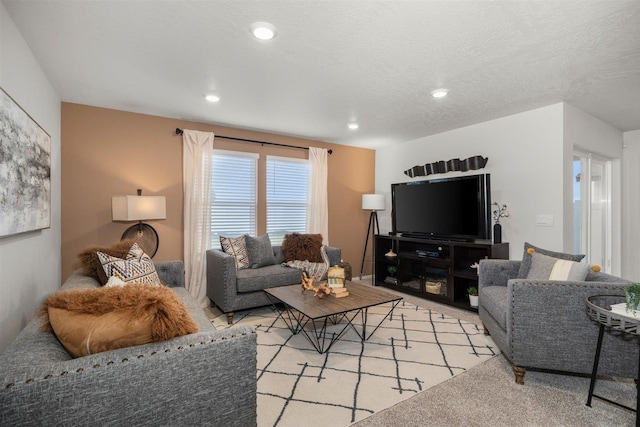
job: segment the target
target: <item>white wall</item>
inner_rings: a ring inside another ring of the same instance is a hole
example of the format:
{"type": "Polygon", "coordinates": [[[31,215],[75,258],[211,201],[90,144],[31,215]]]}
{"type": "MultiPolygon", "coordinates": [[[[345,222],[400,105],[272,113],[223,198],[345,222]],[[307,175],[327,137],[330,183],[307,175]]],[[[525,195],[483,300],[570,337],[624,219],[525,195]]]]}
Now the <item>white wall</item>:
{"type": "Polygon", "coordinates": [[[390,184],[397,182],[406,182],[430,178],[447,177],[473,173],[491,173],[492,200],[507,205],[511,216],[502,220],[503,232],[503,241],[510,243],[510,259],[521,259],[524,241],[555,250],[563,250],[563,188],[560,180],[563,168],[563,103],[554,105],[466,127],[377,150],[376,157],[376,192],[387,194],[388,209],[379,213],[381,233],[391,231],[391,207],[390,184]],[[456,172],[411,179],[402,172],[416,165],[455,158],[462,159],[479,154],[489,159],[485,169],[464,173],[456,172]],[[553,215],[554,223],[552,227],[535,226],[537,214],[553,215]]]}
{"type": "Polygon", "coordinates": [[[617,129],[565,103],[553,105],[423,138],[395,146],[378,149],[376,155],[376,192],[387,194],[387,210],[378,213],[382,234],[391,231],[391,202],[390,187],[391,183],[460,175],[464,174],[459,172],[410,179],[403,172],[413,166],[443,160],[481,155],[490,158],[485,169],[467,173],[491,173],[492,201],[508,204],[510,217],[502,220],[504,241],[510,243],[510,259],[521,259],[524,241],[549,249],[572,252],[572,159],[574,146],[613,159],[612,179],[619,190],[612,195],[613,234],[612,257],[612,273],[627,278],[640,281],[640,228],[638,224],[640,176],[640,131],[627,132],[624,137],[627,148],[622,148],[623,134],[617,129]],[[536,215],[553,215],[553,227],[536,225],[536,215]]]}
{"type": "Polygon", "coordinates": [[[630,280],[640,282],[640,130],[623,133],[623,140],[622,177],[622,246],[621,251],[622,267],[622,276],[630,280]]]}
{"type": "Polygon", "coordinates": [[[60,99],[51,86],[36,60],[2,4],[0,2],[0,86],[51,135],[51,228],[49,229],[0,238],[0,352],[6,348],[25,325],[45,298],[59,288],[61,275],[60,234],[61,191],[60,130],[61,112],[60,99]]]}

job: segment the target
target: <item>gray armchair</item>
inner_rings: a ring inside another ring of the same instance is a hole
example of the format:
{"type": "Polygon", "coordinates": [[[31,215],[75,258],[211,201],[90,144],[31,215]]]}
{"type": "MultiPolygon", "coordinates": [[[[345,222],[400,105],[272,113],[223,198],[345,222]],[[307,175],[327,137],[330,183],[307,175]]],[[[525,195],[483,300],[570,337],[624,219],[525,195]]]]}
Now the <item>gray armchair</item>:
{"type": "MultiPolygon", "coordinates": [[[[624,295],[624,288],[631,282],[603,273],[590,272],[584,282],[517,279],[520,261],[490,259],[480,261],[479,282],[479,316],[485,329],[513,366],[516,382],[523,385],[526,368],[556,371],[578,374],[591,374],[596,347],[599,325],[586,316],[586,297],[597,294],[624,295]]],[[[615,331],[605,330],[598,375],[637,378],[639,349],[637,337],[615,331]]]]}

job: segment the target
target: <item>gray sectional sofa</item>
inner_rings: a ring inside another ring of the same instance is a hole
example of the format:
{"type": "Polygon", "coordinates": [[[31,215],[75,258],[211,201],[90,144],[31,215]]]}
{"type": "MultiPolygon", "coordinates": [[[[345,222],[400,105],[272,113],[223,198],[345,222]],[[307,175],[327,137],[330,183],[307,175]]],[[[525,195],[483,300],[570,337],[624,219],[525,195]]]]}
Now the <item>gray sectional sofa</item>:
{"type": "MultiPolygon", "coordinates": [[[[223,330],[216,330],[195,300],[184,288],[183,262],[179,261],[155,263],[162,282],[173,288],[184,303],[199,328],[199,332],[166,341],[108,351],[74,359],[69,355],[53,333],[40,331],[40,319],[33,319],[0,357],[0,426],[107,425],[166,426],[186,425],[256,426],[256,335],[252,327],[235,327],[223,330]]],[[[99,287],[98,282],[76,270],[63,285],[62,290],[99,287]]]]}
{"type": "MultiPolygon", "coordinates": [[[[227,315],[228,323],[232,324],[234,311],[258,307],[271,304],[263,290],[267,288],[301,283],[301,271],[293,268],[281,265],[284,259],[281,246],[275,245],[273,249],[276,264],[255,268],[236,270],[234,257],[218,249],[211,249],[206,252],[207,268],[207,297],[227,315]]],[[[341,263],[341,250],[338,248],[325,246],[330,267],[341,263]]]]}
{"type": "MultiPolygon", "coordinates": [[[[593,295],[624,295],[624,290],[631,282],[608,274],[590,271],[584,281],[535,280],[518,278],[521,260],[480,260],[479,281],[479,316],[485,328],[497,345],[513,366],[516,382],[523,384],[526,368],[558,371],[577,374],[591,374],[599,329],[599,324],[589,319],[586,313],[586,297],[593,295]]],[[[606,329],[598,370],[598,375],[638,378],[638,336],[606,329]]]]}

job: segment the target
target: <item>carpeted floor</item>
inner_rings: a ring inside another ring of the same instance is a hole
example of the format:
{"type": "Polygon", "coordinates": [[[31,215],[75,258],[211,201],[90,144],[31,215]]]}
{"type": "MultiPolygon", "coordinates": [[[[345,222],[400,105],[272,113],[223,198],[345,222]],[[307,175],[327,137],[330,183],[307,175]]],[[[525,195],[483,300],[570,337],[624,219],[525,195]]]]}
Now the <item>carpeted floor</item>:
{"type": "MultiPolygon", "coordinates": [[[[588,378],[533,371],[529,370],[525,377],[525,385],[515,384],[511,366],[503,355],[499,355],[439,384],[352,424],[354,427],[411,426],[601,426],[635,426],[635,413],[594,398],[591,409],[585,405],[589,386],[588,378]]],[[[612,380],[598,380],[596,387],[597,393],[635,408],[636,389],[633,381],[625,379],[612,380]]],[[[478,314],[408,295],[399,293],[409,303],[458,319],[479,325],[478,314]]],[[[207,313],[212,317],[222,314],[214,308],[207,313]]],[[[349,424],[325,422],[325,426],[341,426],[349,424]]]]}

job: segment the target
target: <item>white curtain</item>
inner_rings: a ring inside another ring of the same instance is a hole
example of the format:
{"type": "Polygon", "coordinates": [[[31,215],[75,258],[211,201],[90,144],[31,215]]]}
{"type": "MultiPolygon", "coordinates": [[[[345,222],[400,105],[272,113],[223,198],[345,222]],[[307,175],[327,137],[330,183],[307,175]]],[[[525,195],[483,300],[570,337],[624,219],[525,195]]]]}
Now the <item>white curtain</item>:
{"type": "Polygon", "coordinates": [[[183,183],[184,205],[184,241],[185,287],[198,301],[202,307],[208,306],[208,299],[206,295],[206,260],[205,251],[211,248],[211,211],[210,207],[211,197],[211,168],[214,137],[213,133],[188,130],[184,129],[183,134],[183,183]]]}
{"type": "Polygon", "coordinates": [[[327,149],[309,147],[309,192],[308,190],[309,203],[307,213],[307,233],[322,234],[324,244],[329,244],[328,227],[328,203],[327,184],[328,168],[327,163],[328,153],[327,149]]]}

